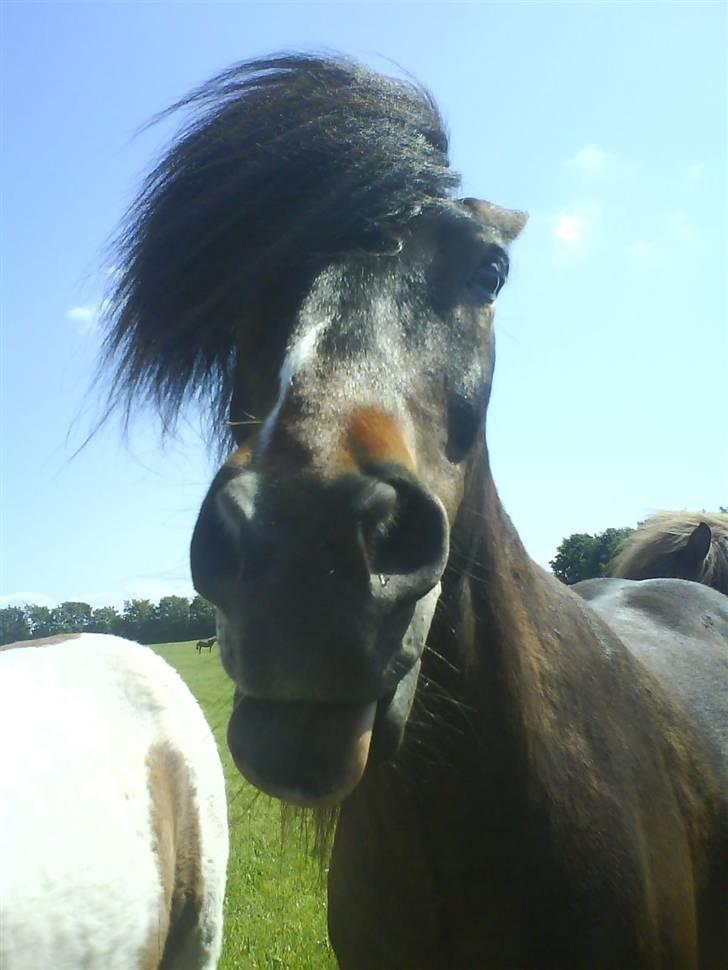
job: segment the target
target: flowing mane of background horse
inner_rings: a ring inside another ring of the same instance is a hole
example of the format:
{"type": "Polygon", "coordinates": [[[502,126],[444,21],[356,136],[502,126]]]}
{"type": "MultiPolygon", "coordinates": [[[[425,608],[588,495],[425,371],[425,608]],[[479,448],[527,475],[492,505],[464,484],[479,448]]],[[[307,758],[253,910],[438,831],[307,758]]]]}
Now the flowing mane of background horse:
{"type": "Polygon", "coordinates": [[[611,567],[610,575],[631,579],[666,577],[681,578],[703,583],[728,595],[728,513],[713,514],[664,511],[648,519],[626,542],[611,567]]]}

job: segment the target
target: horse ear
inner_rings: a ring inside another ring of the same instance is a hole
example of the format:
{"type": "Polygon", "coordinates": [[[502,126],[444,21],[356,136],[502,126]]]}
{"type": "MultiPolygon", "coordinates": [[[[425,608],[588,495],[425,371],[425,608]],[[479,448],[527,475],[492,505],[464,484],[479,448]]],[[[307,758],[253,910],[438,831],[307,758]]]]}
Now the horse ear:
{"type": "Polygon", "coordinates": [[[520,210],[512,210],[500,207],[490,202],[473,198],[466,198],[459,201],[480,221],[488,225],[496,227],[503,235],[508,242],[515,240],[520,234],[528,220],[528,213],[520,210]]]}
{"type": "Polygon", "coordinates": [[[710,549],[712,538],[711,528],[704,522],[700,522],[690,535],[685,545],[681,551],[681,555],[690,562],[697,564],[702,562],[707,556],[710,549]]]}

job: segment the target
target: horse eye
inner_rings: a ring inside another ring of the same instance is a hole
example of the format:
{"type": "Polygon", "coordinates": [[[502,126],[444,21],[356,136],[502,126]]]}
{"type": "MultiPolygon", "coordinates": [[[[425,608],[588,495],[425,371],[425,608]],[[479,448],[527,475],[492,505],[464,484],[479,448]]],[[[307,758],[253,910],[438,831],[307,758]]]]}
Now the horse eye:
{"type": "Polygon", "coordinates": [[[507,280],[508,272],[508,264],[504,258],[491,256],[482,262],[468,280],[467,285],[478,298],[487,304],[493,303],[507,280]]]}

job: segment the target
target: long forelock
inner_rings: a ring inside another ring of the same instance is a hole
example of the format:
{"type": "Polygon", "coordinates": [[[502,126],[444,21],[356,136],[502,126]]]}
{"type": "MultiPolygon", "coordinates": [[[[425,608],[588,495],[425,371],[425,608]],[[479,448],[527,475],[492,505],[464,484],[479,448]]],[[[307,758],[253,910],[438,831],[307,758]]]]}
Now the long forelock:
{"type": "Polygon", "coordinates": [[[356,251],[391,253],[392,243],[420,213],[448,204],[459,177],[448,168],[446,131],[431,96],[413,83],[387,78],[344,59],[286,55],[236,65],[200,87],[163,114],[184,111],[187,119],[172,147],[145,182],[116,239],[111,258],[118,270],[110,297],[101,375],[114,374],[108,390],[109,411],[120,406],[127,417],[137,402],[152,401],[170,427],[184,402],[196,400],[223,428],[235,375],[237,346],[245,340],[248,321],[262,315],[269,298],[316,268],[356,251]]]}

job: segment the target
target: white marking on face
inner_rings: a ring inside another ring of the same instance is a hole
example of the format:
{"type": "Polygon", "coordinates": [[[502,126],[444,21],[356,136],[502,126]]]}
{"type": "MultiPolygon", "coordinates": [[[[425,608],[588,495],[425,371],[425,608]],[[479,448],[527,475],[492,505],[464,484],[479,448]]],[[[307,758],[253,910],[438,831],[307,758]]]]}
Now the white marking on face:
{"type": "Polygon", "coordinates": [[[280,370],[278,398],[273,408],[266,419],[261,430],[258,441],[258,448],[260,453],[264,452],[268,446],[277,420],[293,380],[303,367],[314,355],[319,340],[329,322],[325,320],[312,326],[292,341],[289,347],[280,370]]]}
{"type": "Polygon", "coordinates": [[[255,513],[255,505],[258,488],[258,478],[254,473],[245,471],[234,482],[219,490],[215,498],[217,509],[231,535],[238,536],[242,524],[251,520],[255,513]]]}

